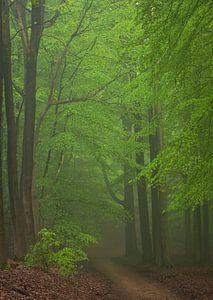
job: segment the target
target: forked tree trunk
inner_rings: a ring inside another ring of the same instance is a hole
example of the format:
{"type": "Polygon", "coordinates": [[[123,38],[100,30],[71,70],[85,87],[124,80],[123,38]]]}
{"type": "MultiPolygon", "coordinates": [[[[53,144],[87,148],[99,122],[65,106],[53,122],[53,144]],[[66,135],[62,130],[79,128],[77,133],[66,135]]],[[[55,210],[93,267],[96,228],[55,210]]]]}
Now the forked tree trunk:
{"type": "Polygon", "coordinates": [[[10,202],[11,215],[13,228],[14,240],[14,253],[17,258],[21,258],[26,254],[25,231],[24,215],[23,204],[21,199],[19,195],[18,183],[17,164],[17,139],[15,119],[13,97],[12,79],[11,62],[11,53],[10,36],[9,13],[9,8],[6,1],[4,1],[3,14],[3,29],[4,61],[3,65],[4,75],[4,82],[5,102],[7,125],[7,153],[8,175],[8,183],[10,202]]]}
{"type": "Polygon", "coordinates": [[[3,198],[3,194],[2,165],[2,116],[3,96],[3,51],[2,30],[2,0],[0,0],[0,268],[5,264],[6,260],[5,236],[4,223],[4,217],[3,198]]]}
{"type": "MultiPolygon", "coordinates": [[[[26,237],[28,248],[36,239],[37,230],[35,224],[38,224],[37,220],[39,220],[38,211],[32,209],[37,206],[33,203],[35,199],[33,197],[33,184],[34,176],[33,172],[34,166],[34,149],[35,127],[36,101],[36,84],[37,62],[40,40],[43,28],[43,0],[39,0],[32,3],[31,20],[31,35],[29,41],[23,38],[22,38],[25,57],[25,64],[24,66],[25,70],[24,93],[24,129],[23,138],[22,161],[21,176],[20,191],[21,199],[23,200],[26,222],[26,237]]],[[[27,32],[23,30],[23,35],[27,36],[27,32]]],[[[20,13],[19,16],[24,15],[20,13]]],[[[24,24],[25,20],[21,23],[24,24]]]]}

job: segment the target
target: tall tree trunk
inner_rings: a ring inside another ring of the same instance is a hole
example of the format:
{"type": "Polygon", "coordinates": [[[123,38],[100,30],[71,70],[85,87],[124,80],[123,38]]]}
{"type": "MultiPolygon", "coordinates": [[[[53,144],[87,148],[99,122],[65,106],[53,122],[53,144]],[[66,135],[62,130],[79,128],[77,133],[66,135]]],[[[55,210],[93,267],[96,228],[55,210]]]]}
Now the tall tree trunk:
{"type": "Polygon", "coordinates": [[[10,201],[10,205],[12,222],[13,226],[14,242],[14,253],[17,258],[20,258],[25,255],[26,252],[24,216],[23,204],[21,199],[20,199],[18,186],[17,163],[17,140],[15,119],[13,97],[12,79],[11,62],[11,53],[10,36],[9,13],[9,9],[8,5],[6,1],[4,1],[3,13],[3,29],[4,61],[3,65],[4,75],[4,81],[5,103],[7,123],[7,135],[8,139],[7,146],[8,176],[8,182],[10,201]]]}
{"type": "Polygon", "coordinates": [[[24,127],[22,157],[21,183],[20,190],[20,194],[24,204],[24,208],[26,220],[26,239],[28,245],[35,241],[35,235],[34,224],[32,190],[33,176],[34,154],[34,140],[35,122],[36,100],[36,74],[37,56],[33,48],[33,53],[29,53],[26,59],[25,70],[25,78],[24,93],[25,97],[24,116],[24,127]]]}
{"type": "MultiPolygon", "coordinates": [[[[165,266],[169,266],[171,263],[170,257],[169,240],[169,230],[168,217],[168,213],[166,212],[167,206],[167,193],[165,189],[165,186],[163,190],[160,186],[158,186],[159,192],[160,211],[161,217],[161,237],[162,257],[162,265],[165,266]]],[[[160,121],[157,128],[157,137],[158,149],[158,153],[163,150],[164,146],[164,138],[165,140],[164,133],[164,129],[162,123],[162,109],[160,104],[156,105],[156,114],[160,117],[160,121]]]]}
{"type": "Polygon", "coordinates": [[[161,221],[161,235],[162,261],[162,266],[169,267],[171,264],[170,256],[169,239],[169,230],[168,217],[168,213],[164,211],[167,209],[167,194],[166,192],[159,189],[159,199],[160,203],[161,221]]]}
{"type": "MultiPolygon", "coordinates": [[[[136,234],[135,221],[134,197],[134,193],[133,184],[129,182],[132,179],[133,171],[131,167],[127,164],[125,164],[124,169],[124,207],[131,217],[131,220],[128,221],[125,226],[125,238],[126,256],[133,256],[138,253],[137,242],[136,234]]],[[[122,120],[124,128],[127,132],[131,132],[132,130],[132,125],[130,121],[126,118],[123,118],[122,120]]]]}
{"type": "MultiPolygon", "coordinates": [[[[148,202],[147,198],[146,179],[142,177],[137,183],[138,200],[139,206],[140,227],[141,233],[142,248],[142,252],[143,262],[146,263],[151,263],[152,261],[152,247],[151,236],[149,218],[148,202]]],[[[140,160],[141,162],[141,158],[140,156],[140,160]]]]}
{"type": "Polygon", "coordinates": [[[201,210],[200,205],[198,205],[193,212],[193,260],[195,264],[199,264],[201,261],[201,237],[201,210]]]}
{"type": "Polygon", "coordinates": [[[6,253],[5,240],[4,219],[3,197],[3,189],[2,170],[2,116],[3,96],[3,51],[2,30],[2,4],[2,0],[0,0],[0,268],[5,264],[6,260],[6,253]]]}
{"type": "MultiPolygon", "coordinates": [[[[159,197],[158,188],[152,185],[151,189],[152,209],[152,229],[153,249],[153,260],[156,265],[161,265],[162,252],[161,245],[161,224],[160,219],[161,217],[160,212],[160,208],[159,197]]],[[[156,156],[156,143],[155,136],[151,134],[149,138],[150,142],[150,159],[152,162],[156,156]]]]}
{"type": "MultiPolygon", "coordinates": [[[[163,191],[159,185],[151,188],[152,204],[152,218],[153,240],[153,249],[154,261],[156,265],[161,266],[166,266],[170,265],[170,257],[168,241],[169,240],[168,227],[168,216],[165,211],[167,207],[167,195],[165,191],[163,191]]],[[[150,144],[150,159],[152,162],[163,148],[164,140],[164,136],[162,127],[161,123],[159,123],[154,134],[151,134],[149,138],[150,144]]],[[[151,123],[153,117],[161,115],[161,109],[160,105],[157,105],[149,110],[149,119],[151,123]]]]}
{"type": "Polygon", "coordinates": [[[34,163],[33,171],[32,188],[32,206],[34,221],[34,227],[35,235],[35,239],[38,240],[38,234],[41,229],[41,225],[40,212],[39,202],[37,198],[36,189],[36,170],[35,161],[34,163]]]}
{"type": "Polygon", "coordinates": [[[185,229],[185,256],[187,261],[191,262],[192,258],[192,233],[191,210],[190,208],[187,208],[184,213],[185,229]]]}
{"type": "MultiPolygon", "coordinates": [[[[137,187],[138,199],[139,209],[140,227],[142,246],[142,253],[143,261],[144,263],[148,263],[152,262],[152,245],[150,228],[149,215],[148,203],[147,192],[146,181],[145,177],[141,177],[137,182],[137,187]]],[[[141,150],[140,152],[136,153],[136,161],[139,166],[144,166],[145,161],[144,158],[144,154],[141,150]]],[[[140,127],[139,123],[135,128],[135,132],[139,132],[140,128],[140,127]]],[[[140,116],[138,116],[136,120],[140,122],[141,120],[140,116]]],[[[137,172],[139,175],[140,169],[141,168],[137,168],[137,172]]],[[[142,139],[137,140],[142,143],[142,139]]]]}
{"type": "Polygon", "coordinates": [[[37,214],[32,208],[36,206],[33,203],[34,199],[32,194],[33,190],[33,184],[34,176],[33,172],[34,164],[34,149],[35,127],[36,101],[36,84],[37,62],[40,40],[43,28],[43,0],[32,2],[31,23],[31,33],[30,40],[26,42],[23,38],[23,46],[25,50],[25,71],[24,94],[24,125],[22,159],[22,163],[20,189],[20,195],[23,200],[26,222],[26,238],[28,246],[36,240],[36,231],[35,226],[38,222],[33,220],[38,220],[39,218],[37,214]]]}
{"type": "Polygon", "coordinates": [[[133,184],[129,183],[131,179],[131,173],[129,169],[129,166],[125,166],[124,169],[124,207],[131,217],[131,220],[127,221],[125,225],[125,246],[126,256],[133,256],[138,253],[137,244],[136,234],[135,221],[134,200],[134,197],[133,184]]]}

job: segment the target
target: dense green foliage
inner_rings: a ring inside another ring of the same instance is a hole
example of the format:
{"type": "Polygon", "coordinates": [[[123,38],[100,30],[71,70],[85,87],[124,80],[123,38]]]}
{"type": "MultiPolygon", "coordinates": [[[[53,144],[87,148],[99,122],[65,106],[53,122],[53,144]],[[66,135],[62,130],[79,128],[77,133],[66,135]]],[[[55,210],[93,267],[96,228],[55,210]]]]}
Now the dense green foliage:
{"type": "MultiPolygon", "coordinates": [[[[125,202],[125,181],[134,186],[143,179],[148,188],[148,220],[154,205],[152,193],[156,187],[159,195],[165,192],[168,198],[160,209],[160,215],[168,209],[176,212],[168,218],[172,228],[177,228],[176,224],[183,226],[182,212],[188,209],[192,211],[206,203],[212,204],[213,194],[213,138],[212,65],[211,60],[213,39],[212,30],[212,1],[176,0],[167,1],[163,0],[114,1],[96,0],[66,1],[48,0],[45,4],[44,19],[37,59],[35,135],[34,137],[32,197],[34,202],[33,207],[39,217],[40,238],[27,256],[27,263],[48,269],[57,266],[62,274],[67,275],[76,270],[76,264],[86,259],[86,255],[82,249],[103,236],[105,225],[109,223],[116,224],[132,222],[134,213],[125,202]],[[152,148],[151,137],[155,137],[155,154],[151,156],[152,148]],[[145,162],[136,158],[143,153],[145,162]]],[[[33,9],[39,2],[24,1],[26,27],[22,28],[19,17],[19,7],[12,3],[10,9],[12,56],[12,76],[18,145],[17,161],[19,175],[21,172],[23,147],[25,114],[26,110],[24,103],[26,63],[26,52],[23,41],[31,32],[30,16],[33,9]]],[[[6,176],[6,146],[4,148],[4,173],[6,176]]],[[[4,142],[5,146],[7,133],[5,129],[4,142]]],[[[5,187],[5,199],[9,197],[5,187]]],[[[10,207],[8,200],[5,207],[10,207]]],[[[149,223],[154,223],[153,218],[149,223]]],[[[135,203],[141,199],[135,199],[135,203]]]]}
{"type": "Polygon", "coordinates": [[[172,196],[172,204],[174,208],[195,206],[203,201],[212,199],[212,161],[212,138],[213,134],[212,125],[213,108],[212,103],[212,67],[209,59],[212,54],[212,22],[211,18],[212,10],[212,1],[197,2],[193,1],[172,1],[168,4],[164,1],[156,1],[152,6],[146,1],[138,7],[141,13],[144,45],[141,59],[146,60],[146,67],[149,71],[142,72],[141,77],[145,84],[144,97],[148,103],[160,102],[163,107],[162,116],[166,138],[166,145],[165,149],[154,162],[150,165],[151,169],[159,168],[153,179],[159,181],[163,186],[167,182],[170,187],[172,196]]]}

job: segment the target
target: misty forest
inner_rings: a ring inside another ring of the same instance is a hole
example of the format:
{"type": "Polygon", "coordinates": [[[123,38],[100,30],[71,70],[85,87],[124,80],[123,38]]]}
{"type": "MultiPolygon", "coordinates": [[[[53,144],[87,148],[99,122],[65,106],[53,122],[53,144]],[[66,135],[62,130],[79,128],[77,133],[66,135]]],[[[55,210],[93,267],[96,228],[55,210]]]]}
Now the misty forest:
{"type": "Polygon", "coordinates": [[[213,63],[213,0],[0,0],[0,299],[70,300],[75,299],[93,300],[99,299],[213,299],[213,63]]]}

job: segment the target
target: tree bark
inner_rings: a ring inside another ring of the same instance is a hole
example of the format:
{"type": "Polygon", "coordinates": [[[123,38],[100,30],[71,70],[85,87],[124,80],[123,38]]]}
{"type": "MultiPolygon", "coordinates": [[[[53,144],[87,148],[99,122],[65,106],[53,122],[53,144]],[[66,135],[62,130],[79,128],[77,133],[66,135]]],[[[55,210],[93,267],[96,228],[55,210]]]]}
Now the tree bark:
{"type": "Polygon", "coordinates": [[[202,262],[208,262],[210,253],[209,252],[210,248],[209,235],[209,208],[208,203],[209,202],[205,201],[202,206],[202,217],[203,221],[202,232],[202,262]]]}
{"type": "Polygon", "coordinates": [[[3,96],[3,50],[2,29],[2,8],[3,8],[2,4],[2,0],[0,0],[0,268],[5,264],[6,260],[6,253],[5,240],[4,219],[3,197],[3,189],[2,170],[2,116],[3,96]]]}
{"type": "Polygon", "coordinates": [[[20,191],[21,198],[23,200],[26,222],[26,237],[28,248],[36,239],[36,234],[37,234],[35,226],[38,222],[33,220],[39,220],[38,212],[32,209],[36,207],[33,196],[33,182],[34,176],[33,172],[34,166],[34,149],[35,127],[36,101],[36,84],[37,62],[40,40],[43,28],[43,0],[32,2],[31,23],[31,34],[30,39],[26,45],[23,41],[23,47],[25,50],[25,70],[24,93],[24,129],[23,138],[22,161],[20,191]]]}
{"type": "Polygon", "coordinates": [[[11,65],[11,55],[10,34],[9,13],[9,9],[8,5],[6,1],[4,1],[3,13],[3,29],[4,61],[3,65],[4,75],[4,82],[5,104],[7,124],[7,155],[8,177],[8,183],[10,202],[11,215],[13,228],[14,240],[14,253],[17,258],[23,257],[26,253],[25,232],[23,203],[19,195],[18,183],[17,162],[17,138],[15,118],[13,98],[12,76],[11,65]]]}
{"type": "Polygon", "coordinates": [[[185,225],[185,256],[187,261],[191,262],[192,260],[192,233],[191,210],[190,208],[187,208],[184,213],[185,225]]]}
{"type": "MultiPolygon", "coordinates": [[[[136,235],[135,220],[134,198],[134,195],[133,184],[129,182],[132,178],[133,171],[131,167],[127,164],[125,164],[124,167],[124,207],[131,217],[131,220],[128,221],[125,226],[125,244],[126,256],[133,256],[137,254],[138,254],[137,241],[136,235]]],[[[124,128],[126,131],[131,132],[132,128],[132,124],[131,123],[127,118],[123,118],[122,120],[124,128]]]]}
{"type": "MultiPolygon", "coordinates": [[[[167,209],[167,194],[158,184],[156,187],[152,187],[151,193],[152,197],[152,216],[153,238],[153,245],[154,261],[156,265],[161,266],[168,266],[171,264],[170,257],[169,245],[168,218],[168,214],[165,210],[167,209]]],[[[162,125],[160,121],[156,129],[156,132],[149,137],[150,143],[150,160],[153,161],[163,148],[164,146],[164,134],[162,125]]],[[[151,108],[149,113],[149,117],[150,123],[154,117],[160,117],[162,112],[161,107],[158,103],[155,107],[151,108]]]]}
{"type": "Polygon", "coordinates": [[[125,176],[124,181],[124,207],[126,211],[130,214],[131,218],[125,225],[125,246],[126,256],[133,256],[137,254],[138,254],[135,223],[135,218],[134,213],[135,215],[134,206],[134,197],[133,184],[128,183],[131,179],[129,168],[129,166],[125,166],[124,169],[125,176]]]}
{"type": "MultiPolygon", "coordinates": [[[[159,196],[158,189],[156,186],[152,186],[151,189],[152,209],[152,229],[153,249],[153,261],[156,265],[160,266],[162,262],[162,258],[161,239],[161,226],[160,217],[161,219],[160,209],[159,196]]],[[[150,150],[150,159],[152,162],[155,158],[157,154],[156,136],[155,135],[151,135],[149,136],[150,150]]]]}
{"type": "MultiPolygon", "coordinates": [[[[137,187],[138,199],[139,209],[140,227],[142,246],[142,254],[143,262],[146,263],[151,263],[152,261],[152,248],[151,233],[150,229],[149,212],[148,205],[147,190],[146,181],[145,177],[141,177],[137,182],[137,187]]],[[[143,166],[145,162],[144,158],[144,154],[141,150],[140,152],[136,153],[136,161],[138,165],[139,166],[143,166]]],[[[136,125],[138,126],[135,126],[135,132],[138,132],[140,129],[140,125],[136,125]]],[[[140,116],[136,118],[138,119],[136,120],[140,122],[141,120],[140,116]]],[[[138,166],[137,170],[137,174],[139,174],[140,170],[138,166]]],[[[137,140],[142,143],[142,139],[137,140]]]]}
{"type": "Polygon", "coordinates": [[[35,123],[36,101],[36,71],[37,57],[35,57],[35,53],[31,53],[26,57],[25,73],[25,84],[24,88],[25,98],[25,104],[24,127],[22,157],[21,183],[20,192],[21,198],[23,199],[25,215],[26,219],[26,239],[28,245],[35,241],[34,218],[33,214],[32,195],[33,170],[34,160],[34,135],[35,123]]]}
{"type": "Polygon", "coordinates": [[[193,259],[195,264],[199,264],[201,261],[201,210],[200,205],[198,205],[193,212],[193,259]]]}

